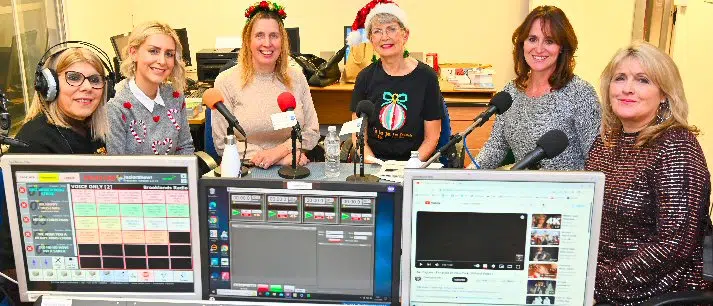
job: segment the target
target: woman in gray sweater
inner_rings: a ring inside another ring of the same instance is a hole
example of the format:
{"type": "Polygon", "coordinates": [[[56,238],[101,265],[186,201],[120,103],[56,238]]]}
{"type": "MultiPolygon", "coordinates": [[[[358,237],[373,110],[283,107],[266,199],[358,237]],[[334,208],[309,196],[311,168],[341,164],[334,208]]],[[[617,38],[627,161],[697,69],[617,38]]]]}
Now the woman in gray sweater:
{"type": "Polygon", "coordinates": [[[194,148],[185,108],[185,98],[182,92],[185,85],[185,65],[181,57],[182,47],[176,34],[168,25],[156,22],[148,22],[136,27],[130,35],[127,47],[121,51],[123,60],[120,72],[128,78],[117,86],[117,93],[108,103],[108,113],[110,128],[106,145],[107,153],[111,155],[153,155],[194,154],[194,148]]]}
{"type": "Polygon", "coordinates": [[[536,141],[545,133],[554,129],[562,130],[568,137],[569,145],[565,151],[556,157],[541,162],[538,168],[550,170],[583,170],[590,147],[600,130],[601,111],[596,92],[591,85],[574,74],[574,54],[577,48],[577,39],[573,29],[564,13],[558,8],[551,6],[541,6],[534,9],[514,32],[512,39],[514,46],[513,54],[517,78],[508,83],[503,90],[511,94],[513,101],[511,108],[496,119],[490,137],[476,159],[482,168],[489,169],[500,167],[510,149],[514,153],[515,160],[520,160],[536,147],[536,141]]]}

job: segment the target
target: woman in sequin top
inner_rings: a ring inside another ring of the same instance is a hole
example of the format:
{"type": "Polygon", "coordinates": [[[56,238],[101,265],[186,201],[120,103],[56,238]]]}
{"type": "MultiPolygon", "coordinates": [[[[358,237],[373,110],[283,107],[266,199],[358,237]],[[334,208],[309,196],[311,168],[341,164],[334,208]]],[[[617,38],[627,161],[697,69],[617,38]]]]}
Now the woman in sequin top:
{"type": "Polygon", "coordinates": [[[512,38],[516,78],[507,84],[503,90],[509,93],[513,99],[513,103],[509,110],[496,118],[490,137],[476,159],[482,168],[490,169],[499,167],[511,149],[516,160],[520,160],[536,147],[536,141],[545,133],[554,129],[562,130],[569,137],[569,145],[563,153],[553,159],[541,161],[540,169],[559,170],[582,170],[590,147],[599,130],[601,115],[597,94],[591,85],[573,73],[575,64],[574,56],[578,43],[573,29],[563,11],[553,6],[541,6],[534,9],[514,32],[512,38]]]}
{"type": "Polygon", "coordinates": [[[635,43],[617,53],[601,75],[601,89],[603,108],[602,134],[595,139],[585,170],[602,171],[606,176],[604,202],[599,247],[595,299],[622,305],[637,304],[650,298],[667,292],[708,289],[712,284],[702,279],[702,240],[711,228],[708,206],[710,198],[710,176],[701,147],[696,139],[697,129],[687,123],[688,108],[679,72],[672,59],[651,44],[635,43]]]}

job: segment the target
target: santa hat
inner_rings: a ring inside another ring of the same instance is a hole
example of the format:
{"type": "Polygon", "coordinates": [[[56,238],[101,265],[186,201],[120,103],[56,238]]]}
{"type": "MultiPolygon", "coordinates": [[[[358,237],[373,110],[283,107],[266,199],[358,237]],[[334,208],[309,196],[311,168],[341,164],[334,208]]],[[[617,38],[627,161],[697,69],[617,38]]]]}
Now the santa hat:
{"type": "Polygon", "coordinates": [[[346,41],[349,46],[357,45],[361,43],[363,39],[358,29],[363,29],[366,25],[370,24],[371,20],[376,14],[385,13],[393,15],[405,26],[407,25],[406,13],[395,3],[391,0],[373,0],[359,10],[353,23],[351,29],[352,30],[347,37],[346,41]]]}

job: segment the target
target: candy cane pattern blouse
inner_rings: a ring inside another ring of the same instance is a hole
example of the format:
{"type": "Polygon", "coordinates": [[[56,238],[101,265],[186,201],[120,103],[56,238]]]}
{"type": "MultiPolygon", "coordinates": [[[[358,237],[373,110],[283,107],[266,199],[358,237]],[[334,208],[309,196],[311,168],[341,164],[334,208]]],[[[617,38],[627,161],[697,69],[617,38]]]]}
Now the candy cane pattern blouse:
{"type": "Polygon", "coordinates": [[[188,155],[194,153],[194,146],[185,109],[185,98],[182,93],[176,91],[168,84],[160,85],[159,94],[161,98],[155,100],[163,100],[163,105],[149,100],[146,96],[136,97],[142,93],[134,94],[129,87],[130,79],[119,84],[120,88],[114,97],[108,103],[108,113],[110,128],[106,147],[109,155],[166,155],[183,154],[188,155]],[[153,110],[147,109],[152,105],[153,110]]]}

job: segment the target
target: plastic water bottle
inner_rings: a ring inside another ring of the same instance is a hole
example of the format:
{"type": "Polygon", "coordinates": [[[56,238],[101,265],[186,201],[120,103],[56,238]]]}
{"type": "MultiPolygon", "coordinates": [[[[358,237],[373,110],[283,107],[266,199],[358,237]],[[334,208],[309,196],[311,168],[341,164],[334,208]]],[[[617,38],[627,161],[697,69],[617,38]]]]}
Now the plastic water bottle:
{"type": "Polygon", "coordinates": [[[221,167],[221,177],[241,177],[241,161],[239,151],[236,144],[236,140],[234,135],[227,135],[225,138],[225,145],[222,158],[221,167]]]}
{"type": "Polygon", "coordinates": [[[419,158],[419,152],[417,151],[411,151],[411,156],[409,160],[407,162],[405,166],[405,168],[421,168],[419,167],[423,164],[422,163],[419,158]]]}
{"type": "Polygon", "coordinates": [[[325,166],[325,174],[327,178],[334,178],[339,177],[340,173],[340,140],[336,130],[336,126],[328,126],[328,134],[325,140],[326,161],[325,166]]]}

